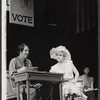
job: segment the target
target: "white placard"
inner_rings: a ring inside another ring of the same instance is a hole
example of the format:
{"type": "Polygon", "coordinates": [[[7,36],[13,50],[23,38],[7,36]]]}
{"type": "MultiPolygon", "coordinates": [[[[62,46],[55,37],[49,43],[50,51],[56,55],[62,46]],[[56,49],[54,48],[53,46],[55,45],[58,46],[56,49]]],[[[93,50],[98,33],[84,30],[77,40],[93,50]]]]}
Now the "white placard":
{"type": "Polygon", "coordinates": [[[34,17],[33,4],[33,0],[11,0],[10,3],[10,15],[9,13],[10,17],[9,15],[10,21],[10,23],[20,24],[21,25],[34,26],[34,17]]]}

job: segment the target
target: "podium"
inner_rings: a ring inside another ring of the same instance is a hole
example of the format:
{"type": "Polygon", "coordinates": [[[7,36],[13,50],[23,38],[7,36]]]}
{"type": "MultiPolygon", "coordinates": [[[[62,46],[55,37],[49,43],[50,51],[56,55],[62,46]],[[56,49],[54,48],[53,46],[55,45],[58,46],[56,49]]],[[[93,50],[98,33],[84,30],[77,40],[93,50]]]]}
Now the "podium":
{"type": "Polygon", "coordinates": [[[19,98],[19,82],[24,81],[26,81],[27,93],[27,100],[30,100],[30,91],[29,93],[30,89],[29,82],[32,81],[33,81],[37,82],[35,81],[40,82],[50,82],[52,85],[52,83],[56,83],[59,84],[59,90],[60,100],[62,100],[62,88],[63,74],[53,73],[48,72],[36,71],[27,70],[19,73],[17,73],[15,75],[15,81],[17,84],[17,100],[21,100],[19,98]]]}

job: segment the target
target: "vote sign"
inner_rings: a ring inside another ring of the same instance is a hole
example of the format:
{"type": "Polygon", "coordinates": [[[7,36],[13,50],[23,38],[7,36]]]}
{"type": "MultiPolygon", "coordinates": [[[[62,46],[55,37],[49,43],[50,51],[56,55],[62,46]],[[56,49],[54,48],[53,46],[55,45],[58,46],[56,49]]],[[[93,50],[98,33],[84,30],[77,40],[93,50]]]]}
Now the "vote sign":
{"type": "Polygon", "coordinates": [[[33,4],[33,0],[10,0],[10,12],[9,16],[10,20],[10,23],[20,24],[21,25],[34,26],[34,17],[33,4]]]}

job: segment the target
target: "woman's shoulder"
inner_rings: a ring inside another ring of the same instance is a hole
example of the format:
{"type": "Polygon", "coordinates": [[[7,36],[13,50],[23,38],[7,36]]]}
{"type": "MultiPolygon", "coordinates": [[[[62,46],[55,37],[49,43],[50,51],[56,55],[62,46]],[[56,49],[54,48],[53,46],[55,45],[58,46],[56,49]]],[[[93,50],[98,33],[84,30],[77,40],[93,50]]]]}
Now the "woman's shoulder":
{"type": "Polygon", "coordinates": [[[11,59],[9,63],[9,66],[13,65],[11,64],[16,64],[18,62],[18,58],[16,57],[15,57],[11,59]]]}
{"type": "Polygon", "coordinates": [[[18,58],[19,57],[14,57],[16,58],[12,58],[11,61],[12,62],[16,62],[18,58]]]}
{"type": "Polygon", "coordinates": [[[80,79],[84,80],[86,77],[84,74],[82,75],[80,75],[79,78],[80,79]]]}
{"type": "Polygon", "coordinates": [[[72,60],[66,60],[66,62],[70,63],[74,63],[73,62],[72,60]]]}
{"type": "Polygon", "coordinates": [[[55,65],[51,66],[51,68],[57,68],[58,67],[56,63],[55,65]]]}
{"type": "Polygon", "coordinates": [[[73,61],[72,60],[67,60],[65,61],[65,64],[69,65],[71,68],[73,64],[73,61]],[[71,66],[70,65],[71,65],[71,66]]]}
{"type": "Polygon", "coordinates": [[[51,66],[50,72],[57,72],[58,71],[58,67],[56,63],[55,65],[51,66]]]}
{"type": "Polygon", "coordinates": [[[31,61],[29,59],[25,59],[27,61],[31,61]]]}

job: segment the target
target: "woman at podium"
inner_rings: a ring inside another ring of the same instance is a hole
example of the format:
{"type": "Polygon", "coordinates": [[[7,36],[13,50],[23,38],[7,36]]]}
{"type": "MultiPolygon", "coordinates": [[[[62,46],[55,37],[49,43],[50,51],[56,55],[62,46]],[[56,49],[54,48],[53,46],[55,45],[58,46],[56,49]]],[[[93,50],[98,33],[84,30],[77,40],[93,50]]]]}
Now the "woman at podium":
{"type": "MultiPolygon", "coordinates": [[[[29,54],[29,49],[28,45],[27,45],[23,43],[19,45],[18,50],[18,54],[20,54],[16,57],[12,59],[11,60],[9,65],[9,69],[10,81],[12,88],[13,93],[14,93],[18,92],[16,90],[15,77],[15,73],[20,72],[18,71],[22,71],[26,68],[24,67],[33,67],[31,61],[28,59],[27,58],[29,54]]],[[[26,89],[26,86],[24,82],[20,82],[20,99],[23,100],[23,90],[25,93],[26,89]]],[[[30,87],[30,100],[34,100],[36,95],[36,89],[32,87],[31,89],[30,87]]]]}
{"type": "MultiPolygon", "coordinates": [[[[11,83],[13,93],[16,93],[17,92],[16,88],[15,79],[15,73],[21,72],[27,70],[31,69],[29,70],[35,69],[36,71],[37,67],[33,67],[31,61],[28,59],[27,58],[29,54],[29,49],[28,45],[27,45],[24,43],[23,43],[19,45],[18,50],[18,54],[20,54],[16,57],[11,59],[9,66],[10,84],[11,83]]],[[[51,85],[47,84],[43,85],[45,84],[35,83],[34,85],[31,81],[30,84],[30,100],[41,100],[39,99],[44,100],[49,100],[48,97],[49,99],[49,95],[51,91],[51,85]]],[[[27,97],[26,86],[25,82],[20,82],[20,87],[19,85],[20,91],[20,100],[26,100],[27,97]]]]}

